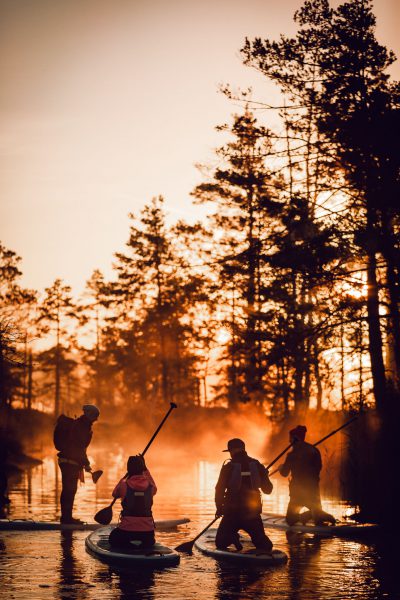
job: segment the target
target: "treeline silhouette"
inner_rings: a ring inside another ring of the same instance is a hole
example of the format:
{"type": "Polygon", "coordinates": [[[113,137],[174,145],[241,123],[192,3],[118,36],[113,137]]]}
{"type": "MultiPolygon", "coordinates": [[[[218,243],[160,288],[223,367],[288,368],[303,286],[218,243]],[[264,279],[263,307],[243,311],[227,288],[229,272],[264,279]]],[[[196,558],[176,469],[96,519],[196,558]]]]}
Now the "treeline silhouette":
{"type": "Polygon", "coordinates": [[[281,132],[274,132],[260,124],[253,114],[264,105],[245,98],[243,114],[235,115],[232,123],[218,128],[230,134],[230,141],[217,150],[217,166],[203,169],[205,181],[193,190],[195,200],[210,205],[208,223],[166,225],[162,197],[154,198],[132,222],[125,253],[115,254],[115,279],[107,282],[99,270],[93,272],[84,297],[74,300],[71,288],[59,279],[42,294],[19,287],[20,259],[13,251],[1,246],[1,404],[42,405],[58,414],[78,395],[93,398],[100,404],[122,401],[126,404],[178,401],[185,404],[255,402],[277,420],[312,403],[319,409],[329,395],[337,408],[361,407],[372,399],[379,409],[386,403],[386,390],[398,388],[400,368],[399,290],[399,87],[386,74],[395,57],[376,41],[370,2],[346,2],[333,11],[325,0],[308,2],[295,14],[299,32],[293,40],[283,37],[278,42],[247,40],[242,51],[245,61],[276,82],[282,91],[281,132]],[[220,377],[210,398],[204,386],[210,356],[222,327],[229,339],[212,365],[220,377]],[[38,339],[53,339],[44,350],[34,350],[38,339]],[[89,345],[82,342],[90,327],[93,331],[89,345]]]}
{"type": "Polygon", "coordinates": [[[130,230],[125,252],[115,254],[114,277],[108,282],[99,270],[94,271],[83,297],[76,301],[69,286],[59,279],[43,293],[20,288],[20,258],[1,245],[0,407],[21,406],[55,412],[71,411],[89,398],[111,414],[116,405],[148,412],[173,401],[186,406],[236,406],[245,402],[260,407],[274,421],[284,420],[294,413],[302,418],[309,408],[350,411],[377,410],[388,446],[384,451],[378,441],[376,477],[387,487],[391,476],[384,465],[394,448],[393,422],[399,422],[400,348],[399,282],[400,264],[399,195],[400,171],[400,87],[387,73],[396,57],[375,38],[375,21],[370,0],[350,0],[333,9],[326,0],[309,0],[295,15],[297,34],[292,38],[246,40],[242,52],[244,62],[277,84],[283,102],[276,108],[253,98],[254,92],[235,93],[227,86],[224,94],[242,102],[243,110],[220,129],[228,141],[218,149],[212,166],[202,167],[203,182],[192,191],[195,201],[208,205],[208,219],[201,223],[167,225],[162,196],[152,199],[138,216],[130,215],[130,230]],[[268,119],[269,110],[279,114],[280,126],[272,130],[259,121],[268,119]]]}

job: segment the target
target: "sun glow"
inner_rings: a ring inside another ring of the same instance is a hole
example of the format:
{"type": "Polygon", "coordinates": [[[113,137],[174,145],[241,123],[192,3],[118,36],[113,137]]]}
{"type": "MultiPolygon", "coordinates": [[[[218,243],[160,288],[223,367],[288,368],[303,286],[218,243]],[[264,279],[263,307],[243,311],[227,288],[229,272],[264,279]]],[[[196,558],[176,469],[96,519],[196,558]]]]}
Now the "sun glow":
{"type": "Polygon", "coordinates": [[[227,328],[223,327],[218,330],[216,334],[215,338],[217,342],[218,343],[222,345],[227,343],[231,338],[231,333],[227,328]]]}

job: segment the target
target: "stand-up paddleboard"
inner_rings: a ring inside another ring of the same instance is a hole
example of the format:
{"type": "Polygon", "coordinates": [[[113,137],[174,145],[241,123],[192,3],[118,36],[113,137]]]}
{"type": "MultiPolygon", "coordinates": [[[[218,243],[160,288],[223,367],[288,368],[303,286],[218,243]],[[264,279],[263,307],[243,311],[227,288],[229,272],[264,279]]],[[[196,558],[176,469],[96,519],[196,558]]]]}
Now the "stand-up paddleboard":
{"type": "Polygon", "coordinates": [[[250,538],[241,535],[240,539],[243,549],[239,551],[233,549],[221,550],[216,549],[215,545],[216,529],[210,529],[195,542],[195,547],[203,553],[215,559],[223,561],[227,561],[248,566],[252,565],[263,566],[274,566],[286,563],[288,558],[286,554],[279,550],[272,550],[272,554],[267,554],[257,551],[251,542],[250,538]]]}
{"type": "MultiPolygon", "coordinates": [[[[53,530],[74,530],[93,531],[102,527],[102,525],[95,523],[71,524],[63,524],[59,522],[49,522],[29,520],[14,520],[0,519],[0,531],[20,531],[53,530]]],[[[186,518],[178,519],[161,520],[155,521],[156,528],[160,530],[171,529],[183,524],[190,522],[190,519],[186,518]]]]}
{"type": "Polygon", "coordinates": [[[162,568],[177,565],[180,560],[179,554],[170,548],[157,543],[150,549],[146,550],[139,550],[138,545],[132,542],[132,549],[120,549],[111,547],[108,541],[110,532],[115,527],[110,525],[102,528],[89,534],[85,541],[86,548],[88,552],[103,562],[111,565],[129,567],[134,568],[138,567],[143,568],[162,568]]]}
{"type": "Polygon", "coordinates": [[[280,515],[276,515],[269,513],[265,513],[261,515],[265,529],[279,529],[302,533],[311,533],[323,536],[328,536],[351,537],[369,534],[376,532],[380,526],[375,524],[339,521],[334,524],[324,525],[316,525],[311,522],[309,522],[304,525],[298,523],[292,526],[288,525],[284,516],[280,515]]]}

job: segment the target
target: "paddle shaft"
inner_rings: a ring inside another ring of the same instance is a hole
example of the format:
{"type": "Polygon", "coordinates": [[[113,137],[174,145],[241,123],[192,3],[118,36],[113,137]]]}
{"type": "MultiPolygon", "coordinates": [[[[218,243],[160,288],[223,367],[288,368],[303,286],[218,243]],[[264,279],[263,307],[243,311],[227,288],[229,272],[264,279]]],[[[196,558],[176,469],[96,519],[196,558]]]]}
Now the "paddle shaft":
{"type": "MultiPolygon", "coordinates": [[[[141,456],[145,456],[144,455],[147,451],[151,445],[165,422],[169,416],[173,409],[177,408],[176,404],[171,402],[170,407],[168,411],[157,428],[150,440],[141,454],[141,456]]],[[[114,498],[110,505],[106,508],[111,509],[112,509],[113,506],[117,499],[118,498],[114,498]]],[[[125,479],[128,475],[128,473],[127,472],[124,476],[125,479]]]]}
{"type": "MultiPolygon", "coordinates": [[[[317,446],[335,434],[342,429],[346,427],[353,422],[359,417],[356,416],[351,419],[338,428],[331,432],[327,435],[322,438],[317,442],[312,445],[315,447],[317,446]]],[[[282,453],[280,454],[278,458],[280,458],[292,445],[291,443],[286,450],[282,453]]],[[[269,476],[271,476],[277,473],[279,469],[275,469],[269,476]]],[[[275,463],[277,459],[275,459],[271,465],[275,463]]]]}
{"type": "Polygon", "coordinates": [[[198,535],[193,539],[193,543],[196,541],[220,518],[220,516],[216,516],[198,535]]]}
{"type": "Polygon", "coordinates": [[[289,444],[272,462],[268,465],[266,467],[267,471],[268,470],[284,455],[292,446],[292,444],[289,444]]]}
{"type": "Polygon", "coordinates": [[[170,404],[170,408],[165,416],[154,433],[150,440],[141,454],[143,457],[153,442],[160,430],[172,411],[178,406],[175,403],[171,402],[170,404]]]}
{"type": "Polygon", "coordinates": [[[176,547],[175,550],[182,552],[187,552],[191,553],[194,543],[220,518],[220,515],[218,515],[192,540],[190,542],[186,542],[176,547]]]}

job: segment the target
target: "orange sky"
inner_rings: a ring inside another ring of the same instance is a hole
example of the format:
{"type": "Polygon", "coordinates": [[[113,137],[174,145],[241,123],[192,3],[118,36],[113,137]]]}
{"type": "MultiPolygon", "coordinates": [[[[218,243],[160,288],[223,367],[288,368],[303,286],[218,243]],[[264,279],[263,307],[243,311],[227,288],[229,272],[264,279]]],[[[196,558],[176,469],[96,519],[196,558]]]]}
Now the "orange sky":
{"type": "MultiPolygon", "coordinates": [[[[101,268],[109,277],[113,253],[121,249],[128,237],[128,212],[136,212],[155,195],[164,194],[171,219],[202,217],[204,209],[192,206],[189,194],[200,178],[193,163],[213,161],[213,148],[221,144],[213,126],[227,121],[236,108],[217,91],[218,84],[227,82],[244,87],[254,85],[254,96],[272,103],[276,92],[260,75],[242,65],[239,54],[245,36],[270,38],[295,32],[292,16],[300,0],[126,0],[0,0],[0,196],[1,241],[23,257],[24,284],[37,289],[50,285],[56,277],[61,277],[79,293],[94,268],[101,268]]],[[[379,39],[399,55],[400,3],[396,0],[375,0],[379,39]]],[[[391,72],[400,79],[400,70],[397,64],[391,72]]]]}

